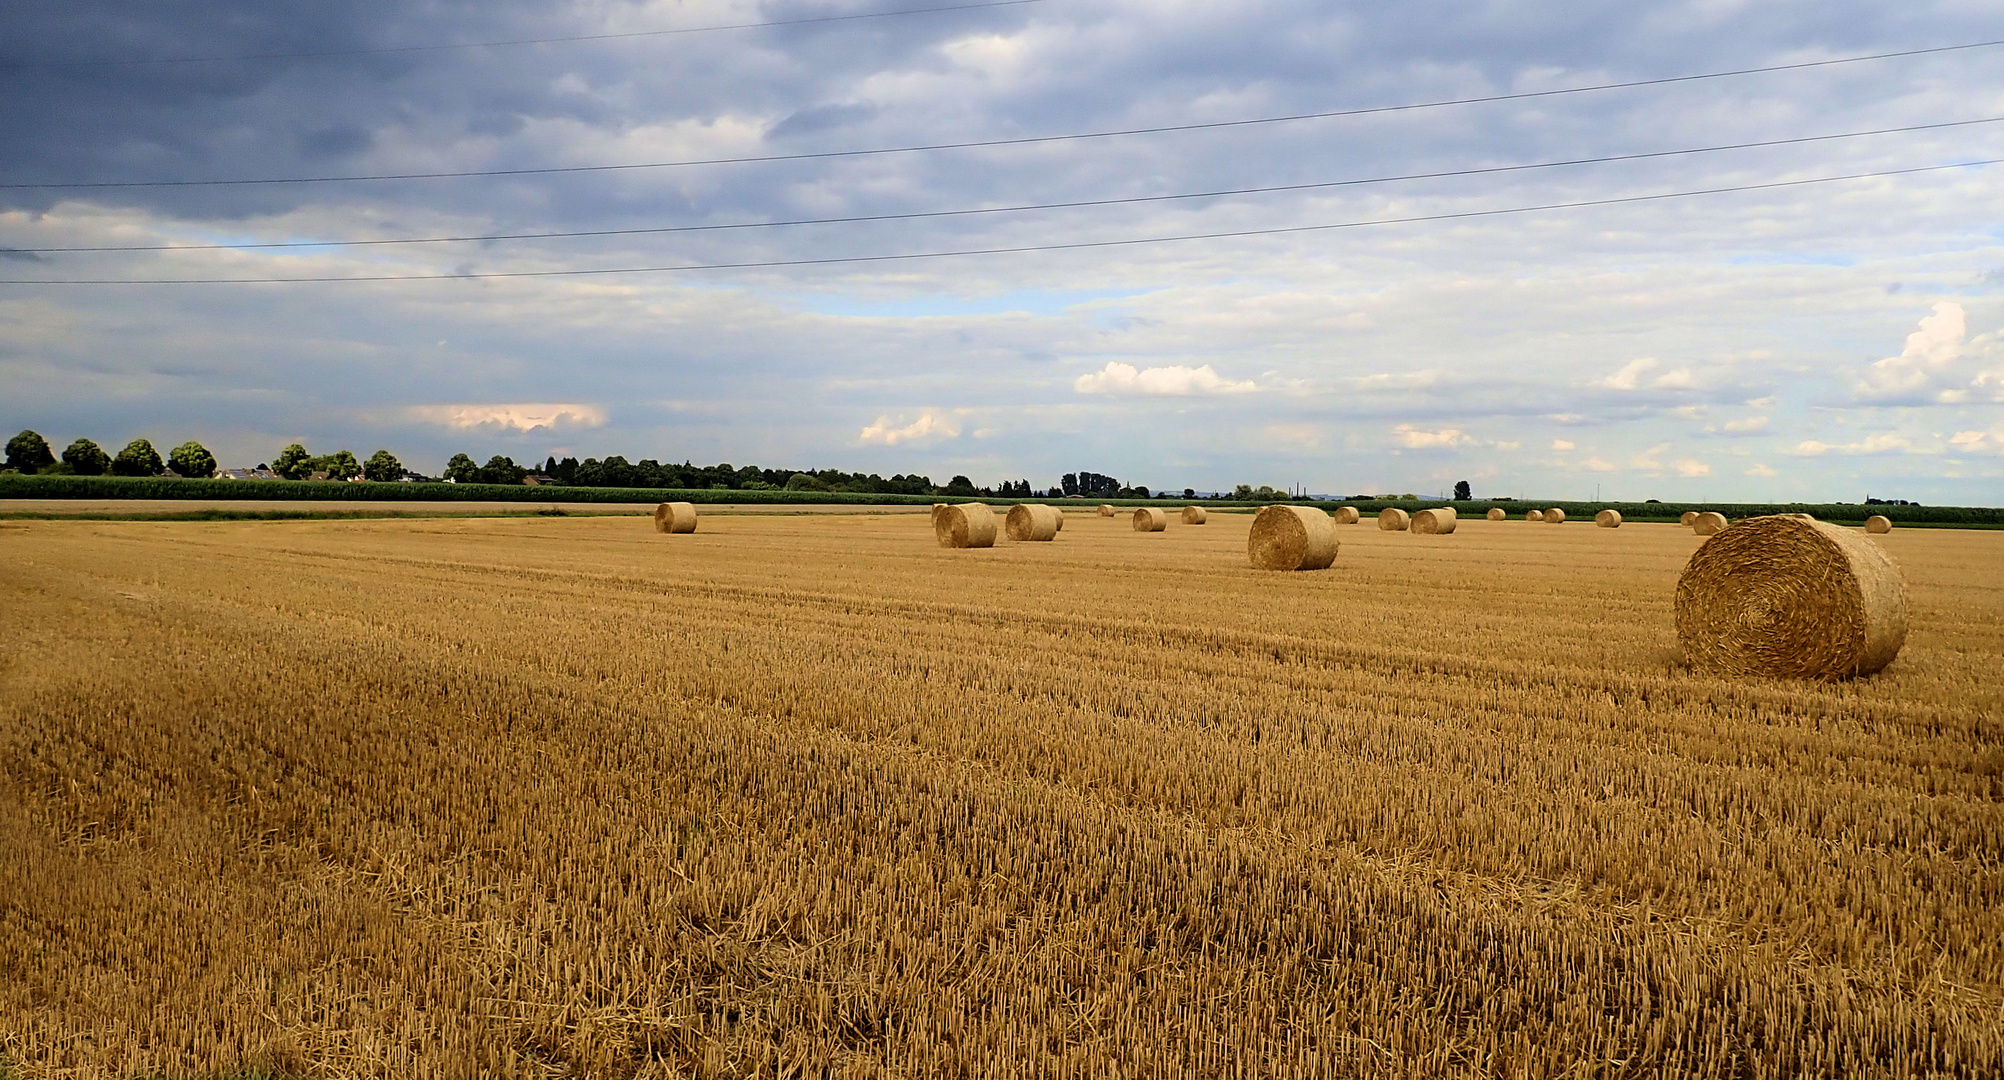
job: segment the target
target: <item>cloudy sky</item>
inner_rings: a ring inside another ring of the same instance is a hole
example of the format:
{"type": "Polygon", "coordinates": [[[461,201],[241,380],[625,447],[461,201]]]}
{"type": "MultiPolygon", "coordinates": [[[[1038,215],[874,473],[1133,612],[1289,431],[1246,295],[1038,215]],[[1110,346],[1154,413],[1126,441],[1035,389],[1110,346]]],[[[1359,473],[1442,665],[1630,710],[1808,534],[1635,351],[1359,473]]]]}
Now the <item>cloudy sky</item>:
{"type": "Polygon", "coordinates": [[[2004,40],[2004,17],[1991,1],[1330,3],[1052,0],[931,12],[969,0],[690,0],[653,2],[81,2],[0,7],[0,426],[109,443],[204,441],[229,465],[256,464],[297,439],[316,451],[388,449],[428,472],[452,453],[650,457],[1034,481],[1085,468],[1157,487],[1300,484],[1319,492],[1439,491],[1466,477],[1481,495],[2004,503],[2004,165],[1966,165],[2004,157],[2004,45],[1558,95],[1563,90],[2004,40]],[[589,232],[601,235],[359,245],[356,241],[589,232]],[[236,279],[220,284],[43,284],[137,280],[236,279]],[[1183,130],[1055,140],[1041,137],[1169,127],[1183,130]],[[1187,128],[1345,110],[1353,115],[1187,128]]]}

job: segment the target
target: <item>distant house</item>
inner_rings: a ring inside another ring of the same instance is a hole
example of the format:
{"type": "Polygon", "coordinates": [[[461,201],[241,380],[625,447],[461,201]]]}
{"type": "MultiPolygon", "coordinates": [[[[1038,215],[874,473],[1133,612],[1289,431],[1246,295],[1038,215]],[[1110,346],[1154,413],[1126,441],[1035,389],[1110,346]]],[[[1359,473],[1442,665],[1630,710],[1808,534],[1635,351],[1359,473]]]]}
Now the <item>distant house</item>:
{"type": "Polygon", "coordinates": [[[524,476],[522,483],[529,486],[540,486],[552,483],[554,479],[548,475],[537,473],[529,473],[524,476]]]}
{"type": "Polygon", "coordinates": [[[237,468],[235,469],[219,469],[215,474],[215,478],[230,480],[279,480],[278,475],[267,468],[237,468]]]}

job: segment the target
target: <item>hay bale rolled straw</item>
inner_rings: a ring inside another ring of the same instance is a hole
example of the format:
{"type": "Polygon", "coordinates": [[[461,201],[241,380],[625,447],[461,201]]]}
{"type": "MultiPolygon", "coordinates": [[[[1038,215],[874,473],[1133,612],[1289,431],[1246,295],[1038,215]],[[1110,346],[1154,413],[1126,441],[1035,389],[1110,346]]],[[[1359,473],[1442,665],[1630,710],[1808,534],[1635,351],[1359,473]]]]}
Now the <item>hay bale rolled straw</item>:
{"type": "Polygon", "coordinates": [[[1892,522],[1886,517],[1879,515],[1874,515],[1866,519],[1863,530],[1868,533],[1877,534],[1889,533],[1892,529],[1892,522]]]}
{"type": "Polygon", "coordinates": [[[697,525],[697,512],[693,504],[686,502],[665,502],[657,505],[654,514],[655,528],[662,533],[679,534],[694,533],[697,525]]]}
{"type": "Polygon", "coordinates": [[[1381,531],[1406,531],[1410,524],[1410,515],[1404,510],[1394,507],[1389,507],[1380,511],[1378,518],[1379,527],[1381,531]]]}
{"type": "Polygon", "coordinates": [[[1161,532],[1166,529],[1167,515],[1162,509],[1153,507],[1136,508],[1132,517],[1133,529],[1138,532],[1161,532]]]}
{"type": "Polygon", "coordinates": [[[1525,520],[1533,522],[1543,521],[1543,515],[1542,511],[1533,509],[1525,512],[1525,520]]]}
{"type": "Polygon", "coordinates": [[[1506,519],[1507,515],[1505,511],[1500,508],[1491,507],[1486,514],[1486,519],[1490,521],[1501,521],[1506,519]]]}
{"type": "Polygon", "coordinates": [[[1065,516],[1061,508],[1056,507],[1052,507],[1055,518],[1055,531],[1062,532],[1064,527],[1065,516]]]}
{"type": "Polygon", "coordinates": [[[1288,505],[1273,505],[1262,508],[1255,517],[1248,539],[1248,553],[1251,564],[1255,569],[1293,571],[1326,569],[1333,564],[1339,548],[1334,519],[1317,509],[1288,505]]]}
{"type": "Polygon", "coordinates": [[[1011,507],[1007,512],[1004,524],[1006,535],[1011,541],[1052,541],[1060,527],[1057,510],[1043,504],[1018,504],[1011,507]]]}
{"type": "Polygon", "coordinates": [[[1548,508],[1543,513],[1541,520],[1547,523],[1563,523],[1566,519],[1566,515],[1564,510],[1559,508],[1548,508]]]}
{"type": "Polygon", "coordinates": [[[1909,618],[1908,599],[1901,571],[1878,545],[1858,534],[1796,513],[1746,519],[1721,531],[1696,550],[1680,577],[1674,594],[1677,634],[1687,659],[1695,668],[1726,675],[1832,680],[1876,673],[1892,661],[1905,641],[1909,618]]]}
{"type": "Polygon", "coordinates": [[[1410,531],[1415,534],[1430,535],[1442,535],[1454,533],[1457,522],[1457,511],[1451,507],[1441,507],[1422,510],[1412,515],[1410,522],[1410,531]]]}
{"type": "Polygon", "coordinates": [[[1698,514],[1692,524],[1695,533],[1702,536],[1711,536],[1720,532],[1729,526],[1724,516],[1716,512],[1704,512],[1698,514]]]}
{"type": "Polygon", "coordinates": [[[1098,505],[1096,512],[1098,516],[1110,518],[1116,516],[1115,508],[1111,505],[1107,504],[1098,505]]]}
{"type": "Polygon", "coordinates": [[[935,517],[934,524],[936,538],[942,547],[961,549],[968,548],[988,548],[993,546],[996,538],[997,526],[995,515],[987,505],[979,503],[948,505],[935,517]]]}
{"type": "Polygon", "coordinates": [[[1183,524],[1194,525],[1202,525],[1207,523],[1207,512],[1204,508],[1195,506],[1184,506],[1181,511],[1181,520],[1183,524]]]}
{"type": "Polygon", "coordinates": [[[1680,524],[1686,527],[1691,527],[1695,522],[1699,514],[1694,511],[1684,511],[1680,516],[1680,524]]]}
{"type": "Polygon", "coordinates": [[[1604,509],[1595,514],[1595,523],[1598,528],[1618,528],[1622,523],[1622,516],[1618,511],[1611,509],[1604,509]]]}
{"type": "Polygon", "coordinates": [[[1358,524],[1362,516],[1356,507],[1348,506],[1341,506],[1331,512],[1334,522],[1338,524],[1358,524]]]}

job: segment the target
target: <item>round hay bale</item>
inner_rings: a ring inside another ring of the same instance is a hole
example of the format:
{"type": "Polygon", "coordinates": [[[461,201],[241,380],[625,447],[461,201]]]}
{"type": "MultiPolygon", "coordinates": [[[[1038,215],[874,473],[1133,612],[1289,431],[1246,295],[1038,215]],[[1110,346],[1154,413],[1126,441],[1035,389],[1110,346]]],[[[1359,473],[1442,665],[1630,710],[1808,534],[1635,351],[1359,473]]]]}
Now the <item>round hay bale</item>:
{"type": "Polygon", "coordinates": [[[1410,515],[1404,510],[1394,507],[1382,509],[1378,516],[1378,523],[1381,531],[1404,531],[1408,529],[1410,522],[1410,515]]]}
{"type": "Polygon", "coordinates": [[[935,534],[940,545],[949,548],[988,548],[994,546],[997,530],[995,514],[987,505],[979,503],[946,506],[935,519],[935,534]]]}
{"type": "Polygon", "coordinates": [[[1618,528],[1622,523],[1622,516],[1618,511],[1611,509],[1603,509],[1596,514],[1595,519],[1596,526],[1602,528],[1618,528]]]}
{"type": "Polygon", "coordinates": [[[931,508],[931,518],[933,523],[936,528],[943,512],[948,508],[948,504],[940,503],[934,503],[931,508]]]}
{"type": "Polygon", "coordinates": [[[1052,507],[1055,518],[1056,528],[1056,532],[1062,532],[1064,526],[1065,516],[1061,507],[1052,507]]]}
{"type": "Polygon", "coordinates": [[[1506,520],[1507,514],[1503,509],[1492,507],[1486,512],[1486,519],[1492,521],[1497,521],[1506,520]]]}
{"type": "Polygon", "coordinates": [[[1873,515],[1866,520],[1864,527],[1865,532],[1875,534],[1889,533],[1892,528],[1892,522],[1886,517],[1879,515],[1873,515]]]}
{"type": "Polygon", "coordinates": [[[1116,514],[1115,508],[1107,504],[1098,505],[1097,511],[1097,515],[1101,517],[1114,517],[1116,514]]]}
{"type": "Polygon", "coordinates": [[[1339,548],[1334,519],[1319,510],[1291,505],[1273,505],[1262,508],[1255,517],[1248,539],[1248,553],[1251,564],[1255,569],[1292,571],[1326,569],[1333,563],[1339,548]]]}
{"type": "Polygon", "coordinates": [[[1525,516],[1525,520],[1535,522],[1543,520],[1543,511],[1533,509],[1526,512],[1525,516]]]}
{"type": "Polygon", "coordinates": [[[1410,522],[1410,531],[1415,534],[1432,535],[1441,535],[1454,533],[1457,522],[1457,511],[1451,507],[1440,507],[1422,510],[1412,515],[1410,522]]]}
{"type": "Polygon", "coordinates": [[[1166,529],[1167,515],[1162,509],[1153,507],[1142,507],[1135,510],[1132,519],[1134,530],[1138,532],[1161,532],[1166,529]]]}
{"type": "Polygon", "coordinates": [[[1204,508],[1195,506],[1185,506],[1181,511],[1181,520],[1183,524],[1194,525],[1202,525],[1207,523],[1207,512],[1204,508]]]}
{"type": "Polygon", "coordinates": [[[653,515],[657,532],[676,534],[692,533],[696,530],[697,520],[697,513],[693,504],[686,502],[665,502],[657,505],[653,515]]]}
{"type": "Polygon", "coordinates": [[[1696,511],[1684,511],[1680,516],[1680,524],[1686,527],[1692,526],[1699,515],[1696,511]]]}
{"type": "Polygon", "coordinates": [[[1796,513],[1746,519],[1720,532],[1696,551],[1679,578],[1675,595],[1676,626],[1685,657],[1696,668],[1727,675],[1834,680],[1878,672],[1895,658],[1908,630],[1908,600],[1901,572],[1880,547],[1858,534],[1796,513]]]}
{"type": "Polygon", "coordinates": [[[1007,538],[1013,541],[1051,541],[1060,527],[1057,511],[1047,505],[1039,504],[1016,504],[1007,511],[1004,525],[1007,538]]]}
{"type": "Polygon", "coordinates": [[[1700,536],[1711,536],[1725,529],[1729,524],[1722,514],[1715,512],[1704,512],[1698,514],[1693,522],[1693,529],[1700,536]]]}
{"type": "Polygon", "coordinates": [[[1566,519],[1566,514],[1563,509],[1555,508],[1548,508],[1544,512],[1541,520],[1548,523],[1563,523],[1566,519]]]}
{"type": "Polygon", "coordinates": [[[1356,524],[1361,520],[1361,515],[1357,508],[1350,506],[1341,506],[1331,512],[1334,522],[1340,524],[1356,524]]]}

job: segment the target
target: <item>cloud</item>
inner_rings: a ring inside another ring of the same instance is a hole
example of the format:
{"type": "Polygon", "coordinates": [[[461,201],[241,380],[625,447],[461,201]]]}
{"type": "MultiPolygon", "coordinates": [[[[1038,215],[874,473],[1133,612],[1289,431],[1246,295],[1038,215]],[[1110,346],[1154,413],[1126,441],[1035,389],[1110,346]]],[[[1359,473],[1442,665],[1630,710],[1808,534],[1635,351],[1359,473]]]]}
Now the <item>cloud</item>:
{"type": "Polygon", "coordinates": [[[1610,389],[1629,391],[1636,389],[1643,373],[1657,366],[1659,362],[1655,357],[1645,357],[1631,361],[1612,374],[1595,381],[1594,385],[1610,389]]]}
{"type": "Polygon", "coordinates": [[[1582,463],[1585,468],[1591,471],[1602,472],[1609,472],[1616,471],[1618,466],[1611,462],[1595,456],[1590,456],[1586,461],[1582,463]]]}
{"type": "Polygon", "coordinates": [[[1753,434],[1766,430],[1772,419],[1764,414],[1728,421],[1719,429],[1728,434],[1753,434]]]}
{"type": "MultiPolygon", "coordinates": [[[[1973,352],[1968,348],[1966,314],[1961,305],[1950,300],[1933,304],[1932,314],[1919,320],[1918,328],[1908,335],[1901,354],[1874,362],[1854,387],[1859,397],[1869,400],[1954,404],[1967,400],[1970,380],[1961,363],[1973,352]]],[[[1975,380],[1979,386],[1984,376],[1978,375],[1975,380]]]]}
{"type": "Polygon", "coordinates": [[[1664,471],[1665,465],[1660,459],[1660,455],[1669,450],[1673,444],[1667,442],[1657,444],[1632,458],[1630,462],[1630,468],[1648,472],[1657,472],[1664,471]]]}
{"type": "Polygon", "coordinates": [[[608,417],[604,409],[595,405],[575,403],[510,403],[506,404],[458,404],[409,407],[404,413],[411,419],[457,430],[489,429],[525,432],[562,426],[597,427],[607,423],[608,417]]]}
{"type": "Polygon", "coordinates": [[[1697,387],[1696,378],[1689,367],[1681,367],[1664,373],[1652,381],[1651,386],[1660,389],[1691,389],[1697,387]]]}
{"type": "Polygon", "coordinates": [[[1949,442],[1956,452],[1963,454],[1992,455],[2004,455],[2004,424],[1989,431],[1967,430],[1956,432],[1950,437],[1949,442]]]}
{"type": "Polygon", "coordinates": [[[1195,367],[1176,365],[1138,369],[1131,364],[1110,360],[1101,371],[1080,376],[1074,383],[1075,391],[1082,394],[1100,394],[1146,396],[1186,396],[1247,393],[1259,389],[1253,381],[1235,381],[1224,379],[1208,364],[1195,367]]]}
{"type": "Polygon", "coordinates": [[[1681,476],[1689,478],[1708,476],[1712,474],[1712,468],[1706,463],[1693,459],[1685,458],[1675,463],[1676,472],[1681,476]]]}
{"type": "Polygon", "coordinates": [[[1552,451],[1566,452],[1576,449],[1575,443],[1567,440],[1559,439],[1554,439],[1551,444],[1552,451]]]}
{"type": "Polygon", "coordinates": [[[1893,454],[1922,453],[1928,452],[1917,448],[1909,438],[1897,434],[1886,433],[1869,436],[1857,442],[1845,444],[1832,444],[1816,440],[1807,440],[1799,443],[1790,453],[1795,456],[1818,457],[1827,455],[1862,456],[1893,454]]]}
{"type": "Polygon", "coordinates": [[[921,442],[957,437],[960,432],[959,425],[948,415],[934,409],[926,409],[912,422],[897,427],[898,421],[887,415],[881,415],[871,424],[863,428],[858,435],[859,442],[869,445],[895,446],[903,443],[921,442]]]}
{"type": "Polygon", "coordinates": [[[1445,428],[1433,431],[1421,430],[1410,424],[1399,424],[1393,430],[1394,436],[1402,447],[1414,449],[1450,448],[1476,445],[1478,441],[1457,428],[1445,428]]]}
{"type": "Polygon", "coordinates": [[[1778,471],[1763,463],[1757,463],[1744,471],[1745,475],[1762,478],[1771,478],[1779,475],[1778,471]]]}

